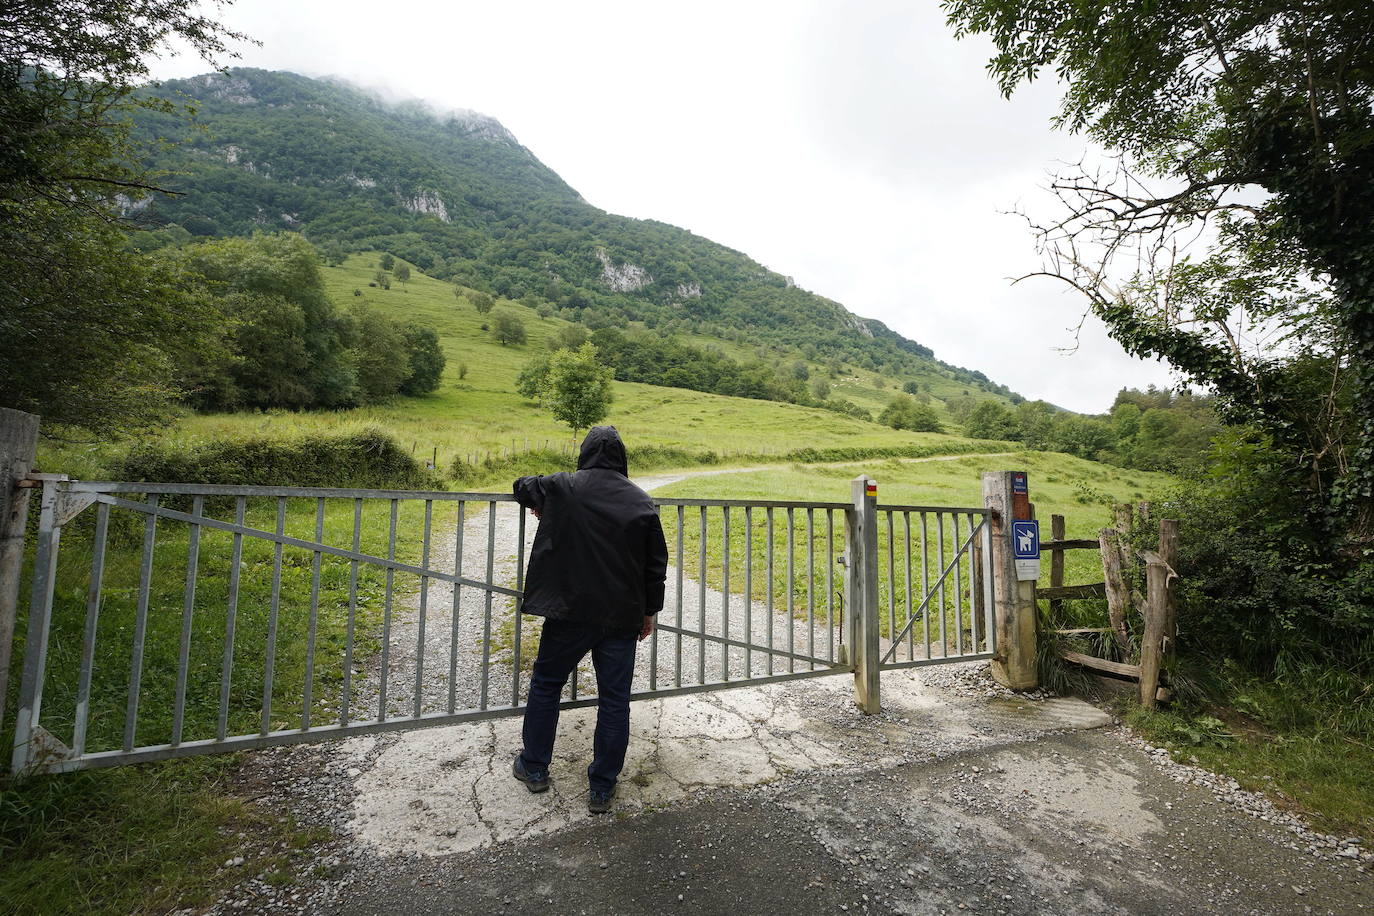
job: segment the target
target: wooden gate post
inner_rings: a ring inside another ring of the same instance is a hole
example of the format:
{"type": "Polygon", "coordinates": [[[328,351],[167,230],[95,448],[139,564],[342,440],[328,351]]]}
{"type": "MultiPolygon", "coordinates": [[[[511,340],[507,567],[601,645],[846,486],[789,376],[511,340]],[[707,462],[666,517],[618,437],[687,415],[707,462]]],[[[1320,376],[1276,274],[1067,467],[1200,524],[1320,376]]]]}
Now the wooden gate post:
{"type": "MultiPolygon", "coordinates": [[[[1012,486],[1013,471],[996,471],[983,473],[983,494],[991,532],[991,555],[989,565],[993,583],[993,602],[996,645],[991,662],[991,672],[998,683],[1015,690],[1030,690],[1038,686],[1035,580],[1018,581],[1011,535],[1012,521],[1018,517],[1012,486]]],[[[1030,518],[1028,505],[1020,511],[1025,518],[1030,518]]]]}
{"type": "Polygon", "coordinates": [[[854,673],[856,703],[864,713],[873,714],[880,712],[880,672],[876,482],[864,474],[852,480],[853,512],[848,534],[848,551],[846,571],[846,603],[849,644],[854,673]]]}
{"type": "Polygon", "coordinates": [[[30,473],[35,455],[39,428],[39,416],[0,406],[0,729],[4,723],[21,573],[23,562],[30,489],[16,487],[30,473]]]}

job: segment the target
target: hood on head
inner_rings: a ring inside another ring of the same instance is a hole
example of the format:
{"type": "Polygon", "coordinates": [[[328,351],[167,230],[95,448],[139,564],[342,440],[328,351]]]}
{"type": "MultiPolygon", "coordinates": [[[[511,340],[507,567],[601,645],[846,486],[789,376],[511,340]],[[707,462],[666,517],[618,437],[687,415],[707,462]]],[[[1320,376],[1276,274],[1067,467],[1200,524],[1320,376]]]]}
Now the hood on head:
{"type": "Polygon", "coordinates": [[[628,477],[626,450],[614,426],[596,426],[590,430],[582,443],[577,466],[579,470],[593,468],[607,469],[616,471],[628,477]]]}

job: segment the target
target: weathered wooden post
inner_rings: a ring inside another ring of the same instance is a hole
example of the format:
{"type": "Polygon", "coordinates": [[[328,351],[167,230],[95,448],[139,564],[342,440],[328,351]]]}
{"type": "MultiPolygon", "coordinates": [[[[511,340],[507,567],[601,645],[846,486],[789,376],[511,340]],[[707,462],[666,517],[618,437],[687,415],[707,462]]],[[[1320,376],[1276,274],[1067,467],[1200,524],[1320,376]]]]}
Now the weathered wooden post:
{"type": "Polygon", "coordinates": [[[1012,522],[1021,519],[1029,520],[1031,516],[1028,492],[1014,492],[1013,481],[1014,474],[1024,481],[1026,476],[1019,472],[1001,471],[983,473],[983,494],[991,531],[991,568],[996,647],[991,663],[992,676],[1001,685],[1018,690],[1029,690],[1039,685],[1036,658],[1036,622],[1035,579],[1018,580],[1012,536],[1012,522]]]}
{"type": "Polygon", "coordinates": [[[1141,643],[1140,672],[1140,702],[1146,709],[1155,709],[1162,656],[1162,645],[1167,617],[1168,590],[1172,569],[1157,556],[1150,556],[1146,566],[1147,597],[1144,609],[1144,625],[1141,643]]]}
{"type": "Polygon", "coordinates": [[[8,408],[0,408],[0,728],[4,723],[21,573],[23,564],[30,489],[17,487],[17,483],[29,476],[35,455],[39,428],[39,416],[8,408]]]}
{"type": "Polygon", "coordinates": [[[862,474],[852,480],[853,508],[848,529],[848,543],[846,575],[847,636],[854,671],[856,704],[867,714],[880,713],[878,571],[877,515],[876,507],[877,484],[870,478],[862,474]]]}
{"type": "MultiPolygon", "coordinates": [[[[1066,521],[1064,515],[1054,514],[1051,517],[1051,540],[1056,546],[1051,552],[1050,588],[1063,588],[1064,580],[1065,551],[1061,545],[1066,538],[1066,521]]],[[[1063,599],[1052,599],[1048,602],[1052,620],[1058,620],[1063,606],[1063,599]]]]}

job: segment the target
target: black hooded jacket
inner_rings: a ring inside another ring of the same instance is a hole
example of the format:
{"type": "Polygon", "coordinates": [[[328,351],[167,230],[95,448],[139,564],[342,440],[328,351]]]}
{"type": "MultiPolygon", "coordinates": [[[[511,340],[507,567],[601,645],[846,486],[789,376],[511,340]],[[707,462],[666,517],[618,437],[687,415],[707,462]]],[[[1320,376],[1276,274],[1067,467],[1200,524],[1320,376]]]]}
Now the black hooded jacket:
{"type": "Polygon", "coordinates": [[[576,472],[524,477],[514,481],[513,494],[522,506],[539,511],[541,518],[532,546],[523,602],[523,612],[548,618],[596,624],[619,630],[639,630],[644,616],[656,614],[663,606],[668,550],[655,504],[646,493],[628,479],[625,448],[614,426],[592,427],[582,444],[576,472]]]}

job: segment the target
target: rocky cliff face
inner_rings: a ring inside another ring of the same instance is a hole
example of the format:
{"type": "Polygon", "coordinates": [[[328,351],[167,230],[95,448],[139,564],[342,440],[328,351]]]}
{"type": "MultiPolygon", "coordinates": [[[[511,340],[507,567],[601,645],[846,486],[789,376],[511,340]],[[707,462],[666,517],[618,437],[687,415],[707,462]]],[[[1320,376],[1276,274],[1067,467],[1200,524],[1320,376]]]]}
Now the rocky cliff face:
{"type": "Polygon", "coordinates": [[[424,191],[417,196],[404,202],[405,207],[409,212],[431,215],[446,223],[451,221],[443,200],[438,194],[432,191],[424,191]]]}
{"type": "Polygon", "coordinates": [[[631,263],[626,262],[619,265],[615,265],[606,250],[598,248],[596,254],[602,266],[601,280],[614,292],[633,292],[648,286],[654,282],[653,277],[644,269],[631,263]]]}

